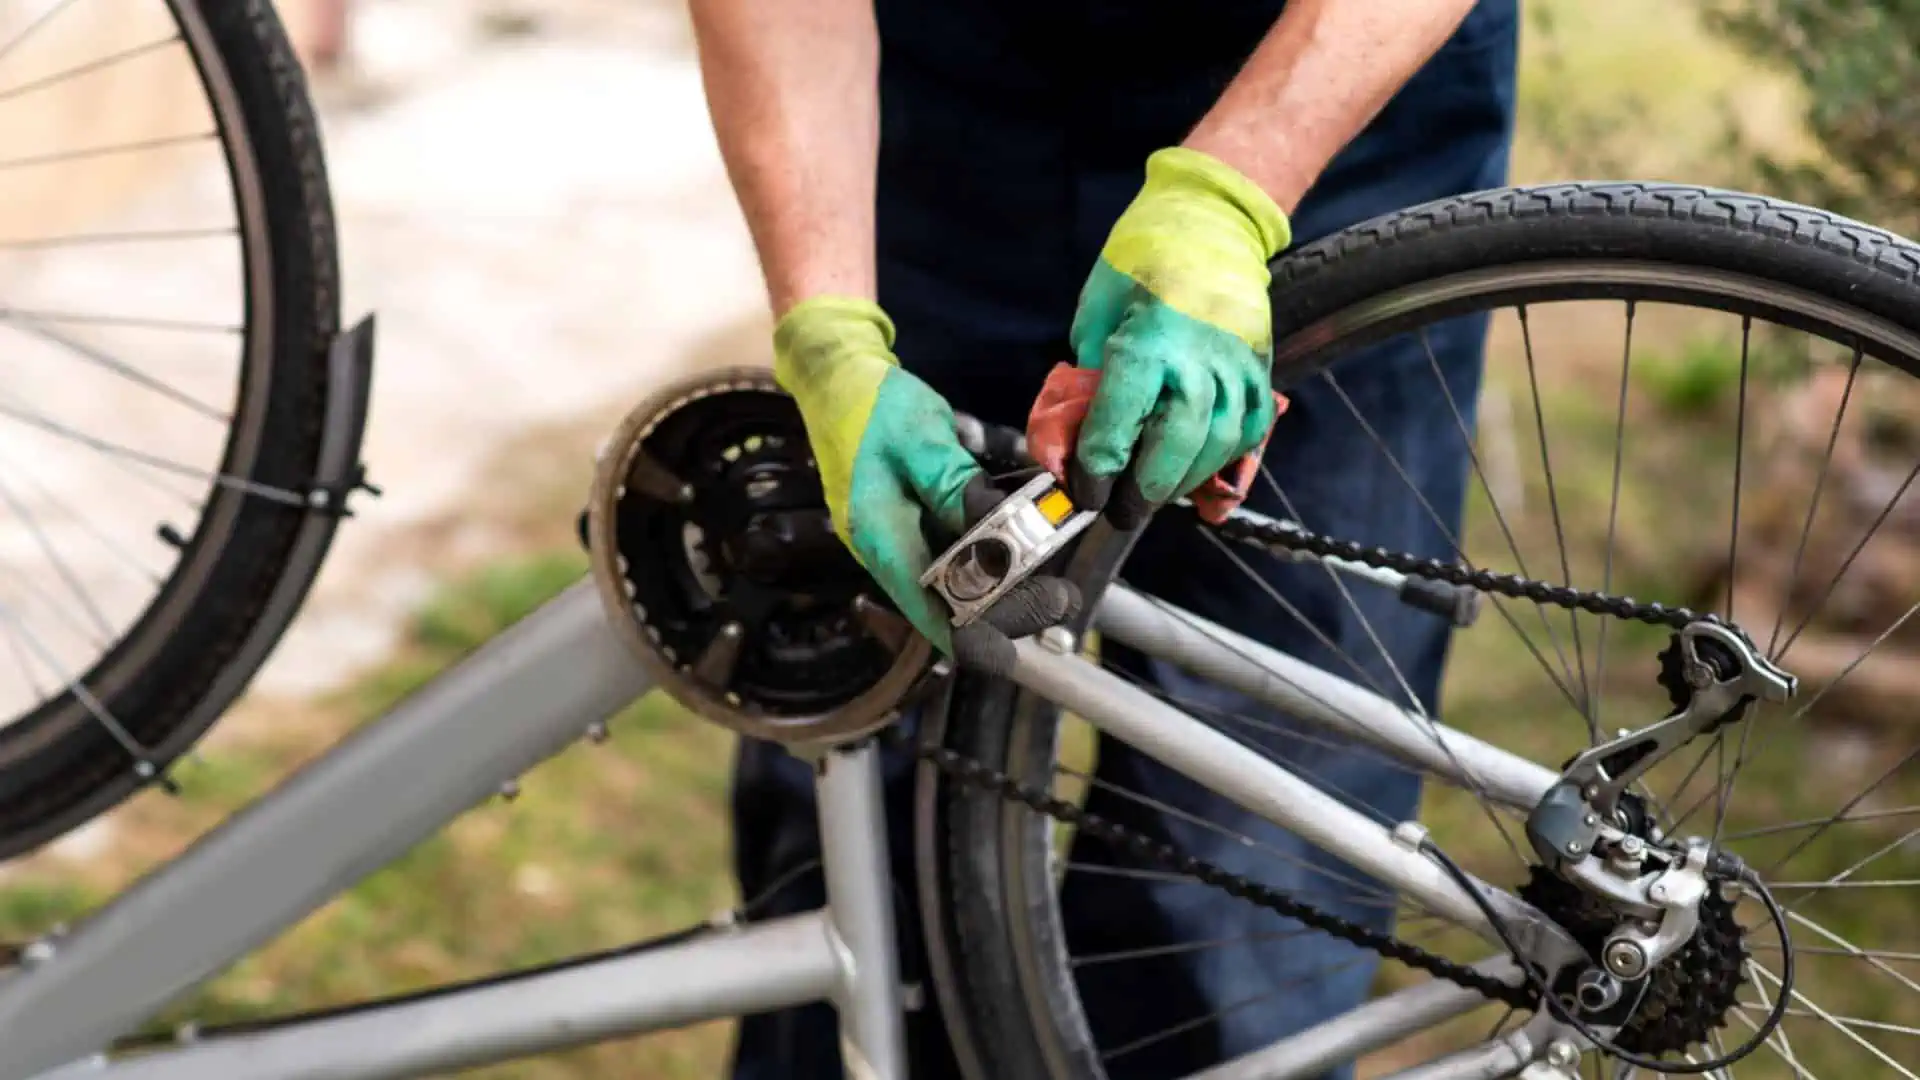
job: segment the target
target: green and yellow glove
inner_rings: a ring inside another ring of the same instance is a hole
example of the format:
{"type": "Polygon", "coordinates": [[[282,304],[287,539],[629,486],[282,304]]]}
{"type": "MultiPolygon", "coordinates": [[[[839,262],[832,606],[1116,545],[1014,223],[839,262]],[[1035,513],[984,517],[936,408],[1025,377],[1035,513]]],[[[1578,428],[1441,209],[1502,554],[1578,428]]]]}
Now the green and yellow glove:
{"type": "Polygon", "coordinates": [[[923,381],[900,368],[892,351],[895,329],[887,315],[871,301],[821,296],[795,305],[774,330],[775,378],[800,407],[836,532],[901,612],[933,645],[962,663],[1005,675],[1014,660],[1010,638],[1031,634],[1066,619],[1077,606],[1077,593],[1058,579],[1031,579],[1008,593],[984,618],[954,633],[945,603],[918,582],[935,555],[926,531],[928,520],[951,542],[1001,499],[971,454],[958,443],[951,405],[923,381]]]}
{"type": "Polygon", "coordinates": [[[1276,415],[1270,375],[1272,348],[1268,263],[1291,242],[1287,216],[1259,187],[1230,167],[1204,153],[1179,147],[1160,150],[1148,159],[1144,186],[1115,224],[1081,295],[1070,338],[1079,366],[1104,372],[1077,442],[1069,489],[1081,507],[1103,509],[1118,528],[1134,528],[1159,505],[1192,492],[1230,462],[1260,446],[1276,415]]]}

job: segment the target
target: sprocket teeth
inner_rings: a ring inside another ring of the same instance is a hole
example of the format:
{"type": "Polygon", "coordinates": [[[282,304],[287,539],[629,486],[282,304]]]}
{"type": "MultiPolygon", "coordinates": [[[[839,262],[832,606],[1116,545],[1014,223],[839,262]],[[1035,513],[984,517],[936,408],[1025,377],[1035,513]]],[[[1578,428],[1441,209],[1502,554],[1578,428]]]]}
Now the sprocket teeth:
{"type": "MultiPolygon", "coordinates": [[[[1711,1033],[1725,1027],[1736,998],[1748,954],[1734,914],[1734,905],[1711,891],[1701,905],[1701,923],[1692,940],[1653,972],[1639,1008],[1613,1040],[1623,1051],[1650,1056],[1680,1051],[1709,1041],[1711,1033]]],[[[1614,917],[1602,901],[1536,866],[1520,896],[1562,925],[1585,948],[1595,952],[1613,927],[1614,917]]]]}

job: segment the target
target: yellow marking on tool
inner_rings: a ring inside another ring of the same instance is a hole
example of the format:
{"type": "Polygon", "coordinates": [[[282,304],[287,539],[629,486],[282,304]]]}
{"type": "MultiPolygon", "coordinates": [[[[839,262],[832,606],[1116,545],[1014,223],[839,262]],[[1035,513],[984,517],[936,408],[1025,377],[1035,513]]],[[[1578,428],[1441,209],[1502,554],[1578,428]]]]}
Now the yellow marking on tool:
{"type": "Polygon", "coordinates": [[[1050,524],[1057,527],[1073,513],[1075,508],[1070,499],[1063,490],[1056,488],[1036,500],[1035,507],[1050,524]]]}

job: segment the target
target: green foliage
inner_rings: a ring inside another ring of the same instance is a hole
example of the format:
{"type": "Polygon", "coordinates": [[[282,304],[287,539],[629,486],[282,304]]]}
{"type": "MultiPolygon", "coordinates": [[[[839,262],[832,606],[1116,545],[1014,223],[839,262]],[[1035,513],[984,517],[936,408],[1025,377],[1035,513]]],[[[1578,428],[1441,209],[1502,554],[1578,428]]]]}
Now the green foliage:
{"type": "Polygon", "coordinates": [[[414,635],[418,643],[432,650],[458,656],[478,647],[501,628],[514,624],[581,577],[586,568],[586,557],[578,551],[564,550],[483,570],[459,587],[440,594],[415,620],[414,635]]]}
{"type": "Polygon", "coordinates": [[[1746,149],[1756,171],[1770,192],[1910,232],[1920,217],[1920,78],[1920,1],[1902,0],[1701,0],[1705,22],[1760,63],[1789,72],[1806,91],[1805,125],[1827,160],[1813,161],[1746,149]]]}
{"type": "Polygon", "coordinates": [[[1668,413],[1695,416],[1708,414],[1736,393],[1740,367],[1738,355],[1717,342],[1696,340],[1688,343],[1677,353],[1650,356],[1636,367],[1636,379],[1668,413]]]}
{"type": "Polygon", "coordinates": [[[99,898],[76,884],[65,882],[45,882],[33,881],[10,885],[0,891],[0,940],[21,940],[54,926],[75,920],[98,903],[99,898]]]}
{"type": "Polygon", "coordinates": [[[1754,388],[1787,384],[1805,376],[1809,360],[1795,342],[1755,327],[1749,340],[1712,336],[1690,337],[1674,352],[1660,352],[1634,358],[1633,381],[1667,413],[1683,417],[1709,417],[1723,409],[1736,409],[1743,371],[1751,392],[1754,388]]]}

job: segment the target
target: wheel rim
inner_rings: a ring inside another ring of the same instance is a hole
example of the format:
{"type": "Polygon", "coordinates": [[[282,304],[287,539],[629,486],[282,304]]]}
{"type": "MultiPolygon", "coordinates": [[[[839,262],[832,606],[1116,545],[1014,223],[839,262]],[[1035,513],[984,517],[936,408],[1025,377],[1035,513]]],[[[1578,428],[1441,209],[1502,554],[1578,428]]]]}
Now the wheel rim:
{"type": "MultiPolygon", "coordinates": [[[[1804,899],[1805,910],[1796,913],[1805,923],[1796,923],[1794,930],[1797,950],[1806,950],[1807,960],[1802,962],[1801,999],[1797,999],[1782,1029],[1786,1041],[1775,1040],[1746,1061],[1732,1066],[1728,1075],[1756,1077],[1779,1075],[1851,1075],[1834,1070],[1850,1067],[1861,1073],[1887,1069],[1893,1070],[1892,1075],[1912,1075],[1900,1061],[1920,1047],[1920,970],[1913,967],[1913,962],[1920,959],[1920,941],[1908,941],[1894,933],[1894,942],[1877,944],[1848,938],[1816,917],[1826,905],[1836,906],[1834,898],[1880,892],[1913,894],[1899,886],[1920,878],[1920,866],[1912,874],[1904,871],[1913,858],[1902,846],[1910,847],[1920,830],[1910,833],[1903,826],[1920,825],[1920,820],[1908,821],[1900,810],[1908,809],[1906,802],[1920,803],[1920,797],[1910,799],[1894,798],[1895,806],[1860,812],[1859,807],[1883,798],[1888,785],[1904,790],[1912,785],[1912,762],[1920,758],[1920,745],[1908,753],[1904,747],[1892,745],[1882,736],[1844,727],[1831,714],[1836,700],[1816,683],[1793,708],[1798,708],[1816,695],[1827,698],[1825,709],[1815,702],[1808,706],[1808,715],[1819,716],[1834,746],[1848,740],[1866,745],[1854,747],[1855,753],[1878,765],[1871,775],[1851,777],[1865,793],[1841,794],[1832,783],[1820,788],[1803,784],[1801,794],[1810,798],[1819,797],[1827,799],[1826,811],[1838,810],[1842,821],[1823,827],[1819,823],[1830,814],[1808,812],[1797,818],[1790,813],[1752,815],[1743,813],[1738,803],[1738,793],[1743,784],[1750,784],[1753,789],[1770,794],[1782,790],[1779,774],[1757,783],[1739,779],[1740,773],[1735,771],[1733,785],[1736,796],[1723,811],[1712,799],[1704,811],[1711,818],[1722,841],[1732,847],[1747,848],[1759,856],[1770,854],[1777,860],[1798,862],[1808,860],[1807,851],[1822,846],[1816,842],[1805,842],[1805,836],[1816,832],[1825,835],[1844,833],[1850,829],[1880,828],[1881,832],[1873,834],[1879,843],[1870,850],[1857,852],[1854,862],[1871,855],[1870,860],[1857,866],[1847,862],[1824,868],[1822,876],[1797,881],[1776,874],[1773,880],[1782,887],[1783,901],[1792,909],[1796,894],[1804,899]],[[1852,984],[1860,982],[1864,978],[1877,979],[1886,993],[1883,1000],[1860,1001],[1858,995],[1848,994],[1852,984]],[[1842,1004],[1838,1007],[1822,1002],[1819,990],[1837,991],[1842,1004]],[[1851,883],[1855,888],[1812,888],[1807,886],[1851,883]],[[1851,966],[1860,969],[1850,979],[1846,969],[1851,966]],[[1821,1029],[1811,1038],[1805,1031],[1809,1028],[1821,1029]],[[1826,1060],[1838,1056],[1838,1065],[1826,1060]],[[1797,843],[1800,851],[1790,850],[1797,843]],[[1790,1064],[1787,1055],[1794,1054],[1790,1064]]],[[[1747,472],[1745,483],[1752,483],[1752,470],[1761,467],[1755,456],[1761,452],[1751,440],[1756,438],[1754,427],[1745,422],[1750,395],[1759,398],[1752,343],[1757,339],[1773,342],[1762,324],[1770,319],[1797,331],[1813,331],[1824,337],[1837,339],[1806,354],[1830,366],[1821,370],[1845,372],[1845,387],[1837,391],[1829,384],[1829,395],[1852,401],[1857,421],[1860,404],[1859,380],[1867,377],[1867,369],[1878,362],[1890,363],[1896,370],[1889,373],[1897,380],[1915,370],[1916,360],[1920,360],[1920,339],[1902,328],[1872,316],[1834,303],[1811,292],[1781,288],[1753,278],[1707,271],[1688,267],[1620,261],[1621,262],[1544,264],[1460,275],[1393,293],[1353,307],[1314,324],[1277,345],[1278,354],[1290,361],[1292,370],[1304,371],[1346,356],[1357,347],[1399,334],[1417,333],[1419,324],[1433,318],[1458,316],[1474,308],[1486,308],[1490,301],[1522,301],[1529,305],[1530,332],[1516,334],[1511,326],[1504,344],[1496,327],[1490,370],[1498,367],[1504,357],[1511,362],[1515,337],[1532,344],[1552,335],[1545,328],[1549,307],[1575,307],[1582,301],[1606,301],[1615,310],[1637,311],[1642,320],[1656,304],[1669,305],[1679,302],[1698,308],[1714,309],[1719,314],[1712,317],[1728,320],[1738,341],[1746,343],[1747,352],[1740,353],[1735,367],[1746,374],[1737,378],[1737,388],[1734,392],[1742,403],[1741,420],[1729,426],[1740,428],[1740,458],[1747,472]]],[[[1009,829],[1025,838],[1017,853],[1009,849],[1005,868],[1010,880],[1010,891],[1026,898],[1041,915],[1032,921],[1014,919],[1013,926],[1015,953],[1031,957],[1030,966],[1037,965],[1031,973],[1027,988],[1031,1007],[1036,1016],[1051,1013],[1041,1024],[1045,1052],[1054,1062],[1059,1075],[1078,1075],[1097,1071],[1096,1065],[1103,1059],[1124,1061],[1127,1056],[1147,1052],[1151,1043],[1137,1047],[1100,1045],[1088,1029],[1078,998],[1071,993],[1061,994],[1060,980],[1050,978],[1038,968],[1052,965],[1056,969],[1071,964],[1083,971],[1104,964],[1126,963],[1128,958],[1116,956],[1090,959],[1085,955],[1071,956],[1065,947],[1058,909],[1051,901],[1055,889],[1054,870],[1042,853],[1048,850],[1047,841],[1023,810],[1009,810],[1009,829]]],[[[1502,534],[1508,530],[1523,531],[1512,519],[1502,524],[1487,508],[1499,501],[1489,496],[1491,490],[1486,474],[1488,451],[1483,447],[1476,452],[1471,483],[1475,491],[1476,516],[1471,515],[1464,535],[1467,553],[1475,563],[1497,569],[1514,570],[1513,559],[1503,561],[1490,556],[1499,555],[1505,546],[1502,534]]],[[[1703,747],[1716,744],[1732,759],[1748,758],[1742,767],[1750,778],[1762,751],[1789,758],[1796,756],[1793,747],[1778,739],[1768,740],[1762,745],[1749,738],[1743,747],[1740,730],[1755,731],[1762,725],[1784,726],[1777,711],[1771,718],[1753,719],[1733,729],[1731,743],[1724,736],[1718,744],[1705,740],[1684,752],[1671,770],[1660,776],[1670,786],[1678,786],[1697,796],[1701,786],[1697,778],[1702,770],[1711,768],[1711,762],[1695,767],[1691,776],[1675,777],[1672,773],[1683,772],[1697,761],[1703,747]]],[[[1561,653],[1556,655],[1552,648],[1542,648],[1523,662],[1532,666],[1536,657],[1543,668],[1560,667],[1565,676],[1558,681],[1563,684],[1548,691],[1556,695],[1564,689],[1569,700],[1579,704],[1580,688],[1573,683],[1577,675],[1586,675],[1591,683],[1604,684],[1613,697],[1613,711],[1622,708],[1627,699],[1597,672],[1587,670],[1596,644],[1592,631],[1583,615],[1580,625],[1587,635],[1584,642],[1586,652],[1576,664],[1569,629],[1561,629],[1558,636],[1561,653]],[[1559,655],[1566,656],[1566,664],[1559,663],[1559,655]]],[[[1011,737],[1016,755],[1023,752],[1029,778],[1047,776],[1054,768],[1056,730],[1050,716],[1028,712],[1016,723],[1011,737]]],[[[1793,642],[1798,635],[1795,625],[1804,614],[1807,627],[1818,629],[1818,612],[1797,612],[1789,619],[1783,606],[1780,619],[1764,621],[1756,630],[1759,643],[1773,652],[1787,650],[1787,666],[1793,666],[1793,642]]],[[[1645,403],[1639,399],[1649,394],[1666,394],[1682,406],[1697,391],[1689,390],[1685,379],[1678,379],[1658,391],[1623,381],[1629,430],[1637,416],[1644,420],[1645,403]]],[[[1749,1019],[1757,1019],[1761,1013],[1753,1011],[1772,999],[1769,995],[1776,988],[1767,982],[1769,969],[1764,940],[1760,940],[1754,954],[1761,974],[1746,972],[1747,984],[1742,1001],[1751,1007],[1744,1010],[1749,1019]]],[[[1495,629],[1506,624],[1498,618],[1482,619],[1483,625],[1461,635],[1455,651],[1467,654],[1458,663],[1486,663],[1485,656],[1472,656],[1473,647],[1465,642],[1476,635],[1491,636],[1497,633],[1511,637],[1510,628],[1495,629]]],[[[1819,525],[1810,525],[1804,531],[1794,528],[1799,522],[1791,522],[1786,530],[1785,549],[1793,552],[1789,561],[1795,565],[1794,573],[1812,574],[1811,561],[1804,548],[1808,546],[1804,537],[1796,546],[1794,533],[1801,531],[1814,535],[1820,531],[1819,525]]],[[[1743,601],[1748,612],[1754,612],[1756,583],[1745,580],[1736,557],[1731,578],[1738,587],[1734,594],[1734,618],[1739,622],[1743,601]]],[[[1530,564],[1534,576],[1559,581],[1562,575],[1554,552],[1550,547],[1545,558],[1537,557],[1530,564]]],[[[1476,815],[1471,796],[1463,793],[1448,793],[1456,796],[1459,804],[1451,810],[1457,818],[1470,818],[1485,830],[1485,819],[1476,815]]],[[[1496,882],[1509,885],[1517,884],[1512,863],[1503,868],[1497,865],[1475,867],[1496,882]]],[[[1737,1015],[1726,1032],[1714,1031],[1724,1047],[1740,1042],[1749,1032],[1737,1015]]],[[[1615,666],[1629,658],[1630,648],[1616,630],[1612,647],[1615,651],[1615,666]]],[[[1843,686],[1857,668],[1845,670],[1829,665],[1826,680],[1843,686]]],[[[1546,441],[1549,446],[1558,447],[1565,439],[1555,439],[1554,419],[1559,413],[1543,409],[1548,427],[1546,441]]],[[[1632,479],[1637,465],[1634,453],[1629,449],[1617,455],[1623,459],[1622,471],[1632,479]]],[[[1732,529],[1724,514],[1719,524],[1723,534],[1742,535],[1752,527],[1750,521],[1732,529]]],[[[1105,567],[1096,567],[1088,572],[1088,584],[1103,583],[1111,569],[1110,561],[1105,567]]],[[[1629,724],[1623,718],[1622,726],[1643,726],[1658,718],[1660,713],[1643,711],[1629,724]]],[[[1846,434],[1844,428],[1847,416],[1842,413],[1843,435],[1834,437],[1831,444],[1844,450],[1851,439],[1857,439],[1858,433],[1846,434]]],[[[1460,679],[1456,673],[1451,678],[1456,687],[1449,688],[1449,704],[1456,709],[1462,707],[1455,703],[1461,693],[1473,689],[1457,687],[1460,679]]],[[[1528,413],[1517,422],[1518,427],[1537,428],[1536,418],[1523,401],[1519,411],[1528,413]]],[[[1617,336],[1612,345],[1623,356],[1629,372],[1634,355],[1630,349],[1621,349],[1622,338],[1617,336]]],[[[1606,583],[1599,580],[1581,581],[1576,568],[1574,586],[1581,588],[1604,588],[1606,583]]],[[[1089,780],[1083,774],[1060,789],[1071,795],[1074,787],[1084,788],[1089,780]]],[[[1602,505],[1602,510],[1615,517],[1615,529],[1609,535],[1618,540],[1617,500],[1612,506],[1602,505]]],[[[1550,362],[1550,358],[1529,356],[1525,368],[1546,370],[1538,365],[1550,362]]],[[[1634,1075],[1629,1071],[1608,1067],[1592,1075],[1634,1075]]],[[[1169,1016],[1168,1030],[1196,1018],[1169,1016]]],[[[1674,817],[1688,817],[1686,802],[1672,808],[1674,817]]],[[[1545,502],[1565,502],[1567,494],[1556,490],[1545,502]]],[[[1339,380],[1339,369],[1337,365],[1332,374],[1315,375],[1310,378],[1339,380]]],[[[1533,614],[1515,607],[1515,615],[1537,623],[1533,614]]],[[[1901,498],[1907,489],[1897,482],[1902,478],[1896,474],[1892,484],[1901,498]]],[[[1524,535],[1512,553],[1516,560],[1526,545],[1524,535]]],[[[1537,446],[1529,446],[1529,452],[1534,458],[1534,469],[1539,470],[1537,446]]],[[[1737,556],[1738,544],[1726,545],[1727,535],[1722,535],[1719,540],[1737,556]]],[[[1602,702],[1601,713],[1607,713],[1607,692],[1598,692],[1602,702]]],[[[1066,867],[1068,875],[1087,872],[1085,867],[1066,867]]],[[[1556,536],[1564,546],[1566,529],[1563,522],[1556,536]]],[[[1599,1066],[1590,1056],[1583,1068],[1593,1071],[1599,1066]]],[[[1239,1004],[1242,1009],[1258,1010],[1259,1002],[1239,1004]]],[[[1903,623],[1910,610],[1896,615],[1894,622],[1903,623]]],[[[1434,814],[1435,796],[1429,795],[1429,815],[1434,814]]],[[[1303,374],[1292,383],[1298,387],[1310,377],[1303,374]]],[[[1830,384],[1840,376],[1828,375],[1818,377],[1830,384]]],[[[1816,471],[1831,474],[1829,461],[1816,471]]],[[[1764,868],[1770,860],[1757,857],[1756,865],[1764,868]]],[[[1342,537],[1366,543],[1374,542],[1365,537],[1342,537]]],[[[1539,756],[1535,759],[1557,764],[1558,759],[1539,756]]],[[[1510,393],[1516,388],[1511,383],[1498,389],[1510,393]]],[[[1570,556],[1569,561],[1577,568],[1580,564],[1579,557],[1570,556]]],[[[1381,687],[1389,692],[1403,688],[1386,684],[1381,687]]],[[[1703,811],[1695,806],[1692,814],[1695,821],[1703,811]]],[[[1791,811],[1793,806],[1772,807],[1776,811],[1791,811]]],[[[1573,512],[1564,505],[1559,508],[1564,516],[1573,512]]],[[[1605,517],[1590,528],[1605,527],[1605,517]]],[[[1817,513],[1819,498],[1817,492],[1812,500],[1817,513]]],[[[1181,1037],[1178,1032],[1164,1036],[1167,1040],[1181,1037]]],[[[1537,371],[1533,380],[1520,379],[1538,386],[1537,371]]],[[[1708,316],[1688,315],[1688,319],[1701,320],[1708,316]]],[[[1920,888],[1920,879],[1910,882],[1913,888],[1920,888]]],[[[1472,1035],[1476,1037],[1486,1034],[1484,1027],[1472,1035]]],[[[1590,734],[1576,748],[1582,747],[1590,741],[1590,734]]],[[[1616,580],[1612,591],[1620,591],[1620,582],[1616,580]]],[[[1216,944],[1223,947],[1236,943],[1223,941],[1216,944]]],[[[1840,923],[1840,917],[1830,915],[1829,920],[1840,923]]],[[[1717,610],[1725,605],[1717,601],[1712,606],[1717,610]]],[[[1748,536],[1750,550],[1757,541],[1748,536]]],[[[1685,603],[1683,599],[1670,599],[1669,603],[1685,603]]],[[[1828,487],[1827,498],[1832,499],[1833,488],[1828,487]]],[[[1272,485],[1270,475],[1261,482],[1272,485]]],[[[1764,927],[1755,937],[1764,938],[1764,927]]],[[[1635,328],[1628,322],[1627,335],[1635,328]]],[[[1453,1034],[1460,1038],[1462,1030],[1456,1029],[1453,1034]]],[[[1612,551],[1612,539],[1604,547],[1612,551]]],[[[1453,720],[1444,710],[1441,717],[1453,720]]],[[[1351,678],[1353,672],[1339,672],[1351,678]]],[[[1603,570],[1602,577],[1614,573],[1603,570]]],[[[1777,961],[1777,948],[1771,953],[1777,961]]],[[[1429,374],[1426,385],[1433,385],[1429,374]]],[[[1524,394],[1527,386],[1517,388],[1524,394]]],[[[1511,311],[1506,316],[1514,322],[1511,311]]],[[[1126,1072],[1124,1064],[1117,1071],[1126,1072]]],[[[1229,1008],[1238,1003],[1226,1002],[1229,1008]]],[[[1753,497],[1749,491],[1749,507],[1753,497]]],[[[1712,1054],[1709,1046],[1704,1052],[1712,1054]]],[[[1484,441],[1485,429],[1480,432],[1484,441]]]]}

